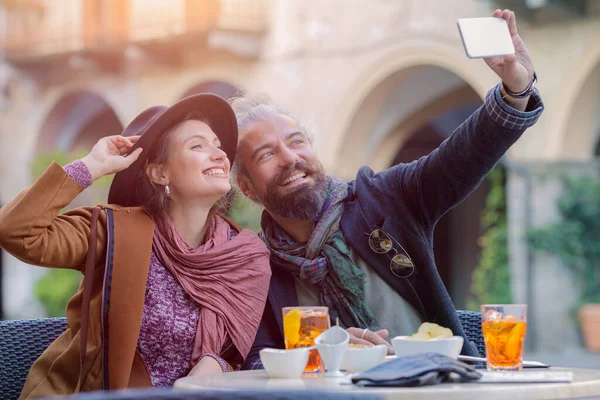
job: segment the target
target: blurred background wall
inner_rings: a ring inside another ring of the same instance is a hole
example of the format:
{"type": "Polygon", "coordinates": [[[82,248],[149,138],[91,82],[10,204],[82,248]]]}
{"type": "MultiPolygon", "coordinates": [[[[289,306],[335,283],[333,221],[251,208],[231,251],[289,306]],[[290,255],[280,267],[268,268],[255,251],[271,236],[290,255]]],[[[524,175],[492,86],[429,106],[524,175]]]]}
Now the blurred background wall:
{"type": "MultiPolygon", "coordinates": [[[[572,217],[576,224],[594,223],[594,201],[600,146],[600,49],[596,40],[600,32],[600,2],[590,0],[45,0],[0,0],[0,206],[30,184],[53,159],[63,164],[82,155],[102,136],[119,133],[142,109],[159,104],[170,104],[192,93],[211,92],[229,98],[239,91],[263,91],[303,120],[315,134],[318,154],[328,172],[351,181],[362,164],[380,170],[401,162],[409,162],[434,150],[477,106],[498,80],[482,61],[466,58],[456,26],[457,18],[489,16],[496,7],[516,10],[519,30],[533,57],[546,110],[536,126],[528,130],[479,189],[442,219],[435,233],[435,254],[439,270],[457,308],[476,308],[483,302],[528,302],[530,309],[528,345],[547,352],[581,344],[576,316],[578,304],[600,300],[584,296],[586,282],[600,278],[594,245],[575,262],[543,244],[581,242],[577,232],[566,238],[550,224],[572,217]],[[592,207],[581,219],[561,211],[559,200],[568,195],[592,207]],[[580,194],[565,190],[565,178],[591,178],[580,194]],[[529,238],[535,228],[540,229],[536,241],[529,238]]],[[[4,318],[25,318],[64,312],[62,299],[55,299],[58,285],[71,291],[81,277],[60,272],[47,276],[44,269],[27,266],[5,253],[1,269],[4,318]]],[[[105,202],[109,178],[83,193],[74,205],[105,202]]],[[[258,212],[240,201],[232,213],[245,225],[255,229],[258,212]]]]}

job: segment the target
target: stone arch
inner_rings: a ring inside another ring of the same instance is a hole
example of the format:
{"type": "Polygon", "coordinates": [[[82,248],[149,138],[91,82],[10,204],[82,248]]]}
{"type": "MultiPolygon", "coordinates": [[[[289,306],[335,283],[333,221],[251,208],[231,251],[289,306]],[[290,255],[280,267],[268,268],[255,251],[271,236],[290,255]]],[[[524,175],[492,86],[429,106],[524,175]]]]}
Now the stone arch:
{"type": "Polygon", "coordinates": [[[592,157],[596,158],[600,157],[600,59],[595,69],[595,85],[597,89],[595,99],[589,99],[592,100],[596,100],[595,105],[595,120],[591,120],[591,127],[592,145],[591,149],[592,151],[592,157]]]}
{"type": "MultiPolygon", "coordinates": [[[[373,152],[368,162],[374,170],[382,170],[387,168],[392,164],[397,152],[401,148],[421,129],[449,112],[449,110],[459,110],[465,107],[481,103],[482,100],[471,87],[466,85],[457,88],[425,104],[411,115],[401,121],[391,130],[385,136],[377,146],[377,150],[373,152]]],[[[443,132],[444,137],[449,132],[443,132]]]]}
{"type": "MultiPolygon", "coordinates": [[[[484,180],[482,184],[462,202],[451,210],[437,223],[434,233],[434,253],[439,273],[457,307],[464,308],[471,293],[471,276],[480,259],[481,249],[479,245],[481,214],[485,206],[489,188],[488,182],[484,180]]],[[[437,148],[452,132],[459,125],[481,104],[481,98],[469,87],[463,87],[435,100],[391,130],[380,147],[387,150],[392,160],[377,152],[373,160],[388,162],[384,168],[401,163],[407,163],[427,155],[437,148]]]]}
{"type": "Polygon", "coordinates": [[[548,126],[557,127],[555,136],[546,138],[551,158],[588,160],[595,156],[596,146],[600,133],[600,72],[600,48],[594,40],[585,50],[581,51],[584,56],[574,61],[571,67],[562,82],[558,82],[556,86],[560,88],[560,94],[556,98],[552,113],[548,113],[550,120],[548,126]]]}
{"type": "Polygon", "coordinates": [[[424,69],[434,69],[445,73],[455,81],[457,85],[468,86],[482,98],[489,89],[496,83],[496,79],[481,60],[470,60],[455,49],[439,44],[424,44],[417,46],[410,46],[396,50],[375,61],[355,80],[355,84],[350,86],[336,110],[335,126],[330,127],[330,131],[335,132],[332,148],[332,159],[336,161],[333,170],[341,176],[351,176],[359,165],[369,164],[368,156],[372,151],[364,154],[364,158],[359,156],[370,137],[365,130],[372,126],[372,117],[368,114],[382,103],[393,89],[414,81],[415,74],[422,73],[424,69]],[[356,154],[358,157],[342,157],[349,152],[356,154]]]}
{"type": "Polygon", "coordinates": [[[67,93],[61,96],[56,102],[45,118],[39,130],[37,146],[37,151],[47,151],[55,149],[70,151],[80,147],[89,148],[101,137],[113,134],[121,134],[123,126],[116,113],[106,100],[98,94],[90,91],[81,90],[67,93]]]}

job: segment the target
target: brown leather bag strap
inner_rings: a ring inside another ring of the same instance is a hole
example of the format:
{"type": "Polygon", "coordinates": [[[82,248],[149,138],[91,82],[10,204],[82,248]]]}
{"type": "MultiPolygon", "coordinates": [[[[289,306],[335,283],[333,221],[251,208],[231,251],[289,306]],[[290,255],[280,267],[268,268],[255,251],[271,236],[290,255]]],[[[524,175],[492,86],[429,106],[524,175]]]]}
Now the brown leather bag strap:
{"type": "Polygon", "coordinates": [[[86,258],[84,276],[84,284],[81,314],[80,341],[80,369],[79,380],[77,385],[76,392],[79,392],[87,371],[85,363],[87,348],[87,342],[89,323],[90,304],[94,278],[97,244],[97,223],[99,215],[101,211],[101,207],[95,207],[92,212],[88,250],[86,258]]]}

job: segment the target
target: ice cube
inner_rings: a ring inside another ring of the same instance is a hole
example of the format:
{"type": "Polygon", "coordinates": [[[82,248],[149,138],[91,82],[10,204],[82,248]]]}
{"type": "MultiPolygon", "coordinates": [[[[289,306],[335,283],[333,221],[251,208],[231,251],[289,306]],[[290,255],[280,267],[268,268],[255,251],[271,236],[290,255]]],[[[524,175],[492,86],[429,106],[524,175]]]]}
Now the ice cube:
{"type": "Polygon", "coordinates": [[[502,320],[504,316],[503,313],[500,312],[496,310],[487,310],[486,313],[486,320],[489,321],[498,321],[502,320]]]}
{"type": "Polygon", "coordinates": [[[315,328],[315,314],[311,312],[305,312],[302,316],[299,333],[301,341],[310,340],[313,336],[316,337],[314,334],[315,328]]]}

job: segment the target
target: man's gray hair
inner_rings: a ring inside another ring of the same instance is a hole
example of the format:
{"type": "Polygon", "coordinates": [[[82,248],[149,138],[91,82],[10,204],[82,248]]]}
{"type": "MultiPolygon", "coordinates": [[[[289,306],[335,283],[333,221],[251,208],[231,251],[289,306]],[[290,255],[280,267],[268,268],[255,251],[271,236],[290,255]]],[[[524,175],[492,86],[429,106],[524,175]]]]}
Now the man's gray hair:
{"type": "MultiPolygon", "coordinates": [[[[249,125],[257,121],[265,120],[274,115],[283,115],[293,119],[304,132],[311,145],[313,144],[313,136],[301,123],[293,114],[287,111],[274,102],[270,97],[262,93],[239,93],[229,101],[236,115],[239,132],[243,132],[249,125]]],[[[232,177],[235,182],[240,173],[245,174],[245,169],[241,162],[241,157],[237,156],[233,164],[231,170],[232,177]]]]}

